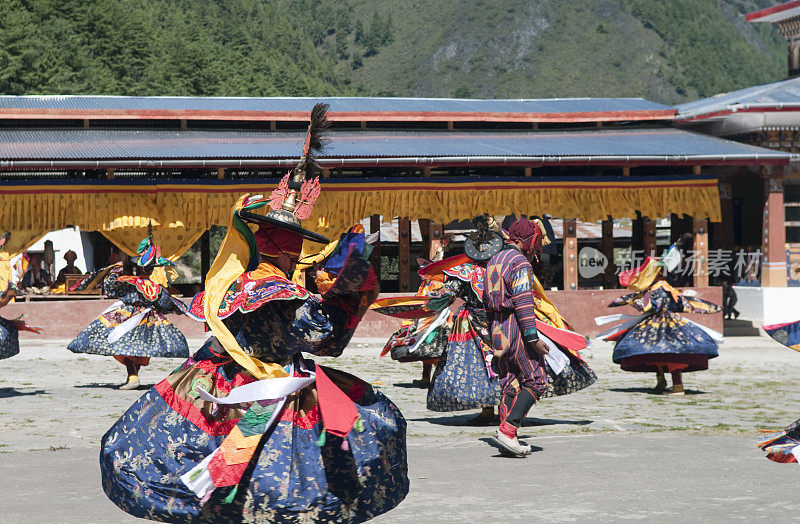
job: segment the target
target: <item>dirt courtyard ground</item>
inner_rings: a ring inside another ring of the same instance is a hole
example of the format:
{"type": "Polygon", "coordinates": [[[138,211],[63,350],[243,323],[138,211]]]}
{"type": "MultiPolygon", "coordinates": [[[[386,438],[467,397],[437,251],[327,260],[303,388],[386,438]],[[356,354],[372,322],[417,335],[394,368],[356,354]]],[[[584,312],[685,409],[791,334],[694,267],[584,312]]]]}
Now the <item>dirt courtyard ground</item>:
{"type": "MultiPolygon", "coordinates": [[[[507,459],[487,443],[492,427],[470,427],[464,423],[477,412],[436,413],[425,410],[425,391],[411,387],[411,380],[419,377],[422,366],[375,358],[383,341],[357,339],[339,359],[321,358],[317,361],[348,371],[378,385],[401,409],[408,422],[410,495],[397,508],[374,522],[437,522],[578,521],[587,520],[724,521],[732,519],[793,519],[800,507],[791,495],[800,473],[797,464],[775,464],[765,459],[755,445],[760,428],[777,429],[800,417],[800,391],[796,379],[800,365],[800,355],[764,337],[728,338],[708,371],[684,375],[685,397],[651,395],[654,375],[622,372],[610,362],[611,345],[600,343],[586,352],[586,359],[599,376],[597,384],[576,394],[542,401],[533,408],[521,435],[538,450],[528,459],[507,459]]],[[[111,358],[74,355],[65,349],[66,341],[25,341],[20,355],[0,362],[0,469],[6,489],[0,490],[0,522],[135,522],[109,502],[101,490],[97,457],[101,436],[143,391],[124,392],[114,389],[124,378],[123,368],[111,358]]],[[[148,387],[174,369],[180,361],[153,358],[153,364],[140,373],[148,387]]],[[[202,341],[193,340],[189,347],[198,348],[202,341]]]]}

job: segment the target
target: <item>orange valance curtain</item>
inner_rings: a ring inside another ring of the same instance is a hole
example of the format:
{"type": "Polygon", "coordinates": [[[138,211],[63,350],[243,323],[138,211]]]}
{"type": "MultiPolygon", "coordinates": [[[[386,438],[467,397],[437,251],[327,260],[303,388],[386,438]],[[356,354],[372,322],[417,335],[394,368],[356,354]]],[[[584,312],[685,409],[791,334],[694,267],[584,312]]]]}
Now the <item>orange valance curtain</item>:
{"type": "MultiPolygon", "coordinates": [[[[441,223],[470,218],[478,214],[543,214],[592,221],[613,217],[633,217],[637,212],[655,219],[674,213],[720,221],[721,213],[716,177],[631,177],[607,179],[594,178],[577,180],[559,177],[492,179],[358,179],[322,180],[322,192],[312,215],[305,223],[307,228],[334,238],[365,217],[377,214],[387,217],[406,216],[414,220],[425,218],[441,223]]],[[[134,254],[140,240],[146,236],[148,222],[152,221],[155,239],[162,247],[162,256],[175,260],[213,225],[227,225],[231,206],[245,192],[269,195],[278,181],[192,181],[137,183],[116,180],[41,184],[9,183],[0,187],[0,230],[12,233],[6,252],[18,254],[48,232],[72,225],[100,232],[128,254],[134,254]]]]}

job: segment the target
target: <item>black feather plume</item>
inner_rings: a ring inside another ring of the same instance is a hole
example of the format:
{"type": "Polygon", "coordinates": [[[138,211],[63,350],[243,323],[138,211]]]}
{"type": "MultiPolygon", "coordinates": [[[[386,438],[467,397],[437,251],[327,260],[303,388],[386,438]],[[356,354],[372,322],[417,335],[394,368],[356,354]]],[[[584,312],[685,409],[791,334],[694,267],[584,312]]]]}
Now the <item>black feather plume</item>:
{"type": "Polygon", "coordinates": [[[306,139],[303,150],[304,156],[300,163],[299,167],[305,171],[307,176],[312,176],[321,169],[317,162],[317,155],[325,146],[329,142],[326,138],[325,134],[331,124],[327,118],[328,104],[317,103],[312,110],[306,139]]]}

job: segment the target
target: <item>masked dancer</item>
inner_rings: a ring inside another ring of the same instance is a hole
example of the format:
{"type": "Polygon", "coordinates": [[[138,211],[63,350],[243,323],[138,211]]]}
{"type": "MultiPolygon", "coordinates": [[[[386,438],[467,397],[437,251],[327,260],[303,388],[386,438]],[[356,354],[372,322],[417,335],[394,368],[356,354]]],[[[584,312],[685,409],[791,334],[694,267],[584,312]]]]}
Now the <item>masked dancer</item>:
{"type": "MultiPolygon", "coordinates": [[[[389,338],[379,356],[390,355],[392,359],[401,362],[423,362],[422,379],[412,381],[414,385],[427,390],[431,383],[431,372],[441,356],[447,344],[453,315],[449,308],[440,312],[417,309],[425,312],[420,318],[413,312],[407,312],[402,309],[402,304],[412,304],[421,305],[428,302],[429,294],[442,288],[443,282],[429,279],[422,273],[422,269],[433,262],[419,257],[417,261],[420,268],[420,274],[422,281],[415,297],[392,297],[376,301],[370,308],[374,311],[403,319],[401,326],[389,338]]],[[[434,262],[440,261],[442,256],[434,257],[434,262]]]]}
{"type": "Polygon", "coordinates": [[[326,244],[328,239],[303,228],[300,221],[307,218],[319,193],[319,179],[305,180],[305,174],[317,171],[312,152],[320,147],[319,130],[324,126],[326,105],[316,105],[299,166],[282,180],[267,202],[263,197],[246,195],[234,205],[227,235],[207,277],[205,291],[194,298],[189,312],[208,324],[214,336],[186,363],[139,399],[102,438],[101,469],[105,492],[114,503],[134,516],[164,521],[221,522],[361,522],[395,507],[408,492],[405,438],[406,423],[398,409],[386,397],[357,377],[307,361],[301,352],[325,356],[340,356],[378,289],[362,234],[349,235],[323,263],[315,276],[320,299],[289,279],[300,254],[303,239],[326,244]],[[273,209],[264,216],[256,211],[268,204],[273,209]]]}

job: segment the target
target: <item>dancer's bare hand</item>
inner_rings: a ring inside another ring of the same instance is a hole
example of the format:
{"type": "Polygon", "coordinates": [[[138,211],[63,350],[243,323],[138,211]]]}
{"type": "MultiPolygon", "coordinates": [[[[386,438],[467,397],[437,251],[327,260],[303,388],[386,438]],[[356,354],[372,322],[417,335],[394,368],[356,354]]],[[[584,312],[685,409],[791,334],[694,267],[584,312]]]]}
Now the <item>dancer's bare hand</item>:
{"type": "Polygon", "coordinates": [[[533,350],[536,355],[541,356],[547,355],[549,353],[549,349],[546,343],[540,339],[535,342],[531,344],[533,350]]]}

